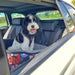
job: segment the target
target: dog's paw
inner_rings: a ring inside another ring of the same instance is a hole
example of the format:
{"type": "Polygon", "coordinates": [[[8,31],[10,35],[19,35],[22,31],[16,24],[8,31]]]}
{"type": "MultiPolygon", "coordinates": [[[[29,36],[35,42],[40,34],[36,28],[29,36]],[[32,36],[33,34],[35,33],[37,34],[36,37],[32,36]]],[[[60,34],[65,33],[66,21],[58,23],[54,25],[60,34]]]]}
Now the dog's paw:
{"type": "Polygon", "coordinates": [[[17,48],[13,47],[9,47],[8,50],[13,51],[17,50],[17,48]]]}
{"type": "Polygon", "coordinates": [[[10,51],[14,49],[11,47],[10,47],[6,50],[10,50],[10,51]]]}

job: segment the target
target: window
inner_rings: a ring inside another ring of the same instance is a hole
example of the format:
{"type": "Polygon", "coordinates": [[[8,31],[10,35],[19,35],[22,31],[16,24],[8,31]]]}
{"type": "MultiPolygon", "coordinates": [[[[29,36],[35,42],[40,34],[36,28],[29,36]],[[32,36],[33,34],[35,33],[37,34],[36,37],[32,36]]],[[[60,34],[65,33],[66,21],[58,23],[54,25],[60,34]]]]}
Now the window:
{"type": "Polygon", "coordinates": [[[51,11],[47,11],[39,12],[35,15],[42,20],[47,20],[58,19],[62,19],[60,12],[57,10],[49,10],[51,11]]]}
{"type": "MultiPolygon", "coordinates": [[[[74,29],[74,25],[71,17],[67,11],[67,10],[63,4],[64,3],[59,2],[59,4],[63,14],[62,14],[64,18],[65,23],[68,28],[69,32],[70,32],[74,29]]],[[[69,8],[69,7],[68,6],[68,8],[69,8]]]]}
{"type": "Polygon", "coordinates": [[[26,17],[22,14],[16,13],[14,13],[11,15],[13,20],[13,18],[24,18],[26,17]]]}
{"type": "Polygon", "coordinates": [[[0,27],[5,26],[7,26],[6,18],[4,13],[0,13],[0,27]]]}
{"type": "Polygon", "coordinates": [[[75,9],[74,9],[69,5],[65,3],[64,4],[71,16],[75,24],[75,9]]]}

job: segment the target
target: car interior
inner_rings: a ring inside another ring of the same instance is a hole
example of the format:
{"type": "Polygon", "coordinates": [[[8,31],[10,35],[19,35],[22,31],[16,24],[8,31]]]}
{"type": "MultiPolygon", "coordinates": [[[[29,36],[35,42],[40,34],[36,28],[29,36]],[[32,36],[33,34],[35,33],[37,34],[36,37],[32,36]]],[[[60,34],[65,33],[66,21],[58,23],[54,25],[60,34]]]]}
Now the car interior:
{"type": "MultiPolygon", "coordinates": [[[[37,32],[36,36],[35,36],[35,43],[40,44],[45,46],[48,46],[50,45],[62,37],[63,31],[64,31],[65,27],[63,20],[41,21],[41,27],[42,27],[42,31],[41,32],[37,32]],[[56,33],[58,34],[56,35],[56,33]],[[39,39],[37,40],[37,39],[39,39]],[[40,40],[38,41],[38,40],[40,40]],[[61,26],[60,25],[61,25],[61,26]],[[40,36],[40,37],[39,37],[40,36]]],[[[7,40],[10,39],[11,40],[11,39],[14,39],[16,35],[17,36],[17,35],[21,31],[22,27],[21,26],[23,21],[24,21],[22,20],[23,18],[16,18],[12,20],[12,24],[7,31],[5,34],[4,37],[2,38],[7,39],[7,40]],[[19,21],[21,21],[19,22],[19,21]]]]}
{"type": "Polygon", "coordinates": [[[20,54],[21,56],[21,54],[25,54],[26,55],[23,62],[22,60],[18,65],[17,67],[17,64],[15,68],[14,65],[12,65],[9,63],[9,65],[11,72],[12,75],[19,74],[22,69],[40,52],[46,48],[47,48],[57,41],[58,40],[62,38],[65,32],[64,32],[66,28],[65,25],[63,18],[59,19],[42,20],[37,16],[35,15],[39,12],[48,11],[52,11],[56,10],[60,12],[56,4],[55,5],[55,0],[50,0],[50,1],[48,0],[47,2],[43,0],[39,0],[39,2],[36,1],[38,0],[31,0],[31,2],[28,0],[29,1],[20,0],[22,1],[18,0],[13,0],[9,1],[11,0],[8,1],[8,0],[4,2],[4,0],[2,1],[0,1],[0,11],[5,12],[8,17],[7,16],[8,25],[10,22],[10,26],[8,26],[3,35],[3,38],[5,45],[6,50],[10,45],[13,39],[17,36],[20,31],[21,33],[22,28],[22,24],[24,19],[24,17],[12,18],[11,15],[12,13],[16,13],[23,14],[25,16],[29,14],[31,14],[37,17],[38,17],[39,21],[39,22],[41,25],[41,31],[37,32],[36,37],[35,35],[35,40],[34,51],[32,52],[25,52],[19,51],[21,52],[17,51],[19,52],[11,52],[7,51],[7,57],[8,61],[9,61],[9,57],[11,56],[13,57],[20,54]]]}

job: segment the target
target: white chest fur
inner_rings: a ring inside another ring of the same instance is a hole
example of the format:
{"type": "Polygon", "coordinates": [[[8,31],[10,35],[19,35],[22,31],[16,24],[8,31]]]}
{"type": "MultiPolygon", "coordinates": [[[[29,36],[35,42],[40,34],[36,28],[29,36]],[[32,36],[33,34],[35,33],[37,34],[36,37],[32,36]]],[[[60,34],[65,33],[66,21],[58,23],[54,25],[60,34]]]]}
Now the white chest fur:
{"type": "Polygon", "coordinates": [[[17,42],[14,38],[14,41],[11,47],[8,48],[8,50],[13,50],[22,49],[24,51],[33,50],[34,46],[34,38],[33,38],[30,46],[29,47],[30,40],[26,37],[23,35],[24,39],[23,43],[21,43],[17,42]]]}
{"type": "Polygon", "coordinates": [[[21,45],[22,50],[33,50],[34,44],[34,38],[33,38],[30,46],[29,47],[30,40],[26,37],[24,37],[24,41],[21,45]]]}

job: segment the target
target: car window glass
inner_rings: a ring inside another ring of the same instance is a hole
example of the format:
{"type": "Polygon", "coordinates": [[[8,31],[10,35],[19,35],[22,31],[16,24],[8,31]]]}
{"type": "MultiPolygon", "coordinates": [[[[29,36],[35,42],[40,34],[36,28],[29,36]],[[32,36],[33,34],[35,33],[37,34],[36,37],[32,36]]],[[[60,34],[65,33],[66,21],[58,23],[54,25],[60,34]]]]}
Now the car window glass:
{"type": "Polygon", "coordinates": [[[22,14],[16,13],[12,13],[11,15],[12,19],[14,18],[18,18],[21,17],[19,18],[24,18],[26,17],[22,14]]]}
{"type": "Polygon", "coordinates": [[[0,13],[0,27],[5,26],[7,26],[6,18],[4,13],[0,13]]]}
{"type": "Polygon", "coordinates": [[[39,19],[44,20],[48,20],[57,19],[61,19],[62,18],[60,12],[57,10],[52,10],[48,11],[38,12],[36,15],[39,19]]]}
{"type": "Polygon", "coordinates": [[[65,6],[72,17],[75,24],[75,9],[74,9],[69,5],[65,3],[64,4],[65,6]]]}
{"type": "Polygon", "coordinates": [[[74,28],[74,25],[72,21],[70,16],[63,5],[62,6],[61,2],[59,2],[60,7],[63,13],[65,22],[66,22],[66,26],[68,27],[70,33],[74,28]]]}

